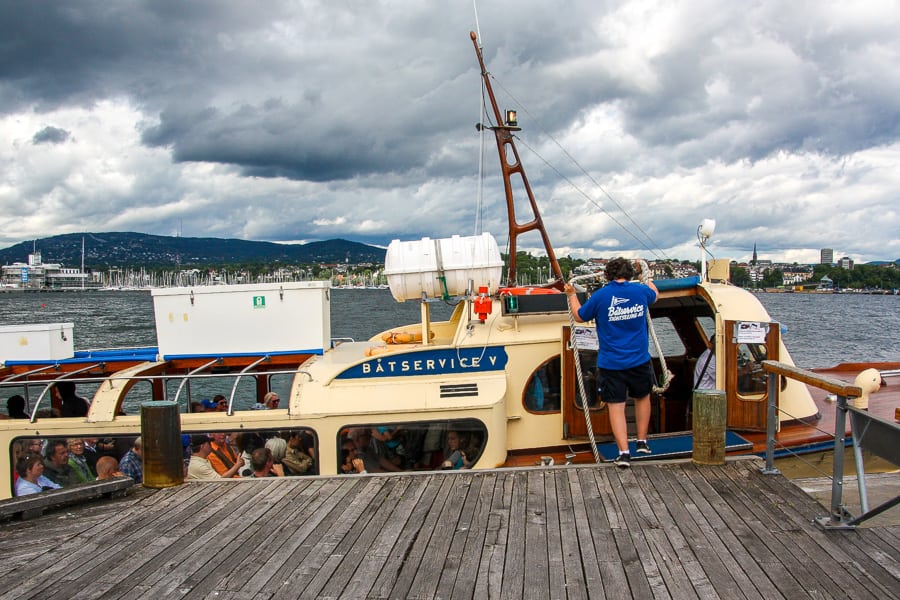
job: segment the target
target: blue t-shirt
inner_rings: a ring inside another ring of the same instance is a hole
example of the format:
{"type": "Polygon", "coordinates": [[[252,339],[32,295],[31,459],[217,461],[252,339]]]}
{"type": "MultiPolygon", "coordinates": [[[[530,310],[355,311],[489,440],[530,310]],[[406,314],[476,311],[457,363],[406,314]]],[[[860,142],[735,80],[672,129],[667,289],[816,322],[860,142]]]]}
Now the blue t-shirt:
{"type": "Polygon", "coordinates": [[[577,313],[583,321],[595,320],[599,345],[597,364],[601,368],[615,370],[623,370],[643,364],[650,360],[647,318],[649,307],[656,299],[656,294],[649,286],[636,282],[620,282],[612,281],[592,295],[577,313]]]}

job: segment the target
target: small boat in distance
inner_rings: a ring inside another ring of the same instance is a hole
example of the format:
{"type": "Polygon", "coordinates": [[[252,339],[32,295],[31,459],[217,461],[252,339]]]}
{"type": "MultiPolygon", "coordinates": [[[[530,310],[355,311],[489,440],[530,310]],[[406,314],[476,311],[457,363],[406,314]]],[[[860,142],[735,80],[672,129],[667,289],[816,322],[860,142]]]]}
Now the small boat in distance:
{"type": "MultiPolygon", "coordinates": [[[[0,332],[0,387],[6,397],[16,388],[25,390],[30,418],[0,420],[0,443],[9,456],[0,463],[0,498],[13,494],[13,460],[29,439],[133,437],[141,433],[140,415],[121,413],[127,396],[143,391],[148,399],[173,401],[179,404],[181,432],[275,435],[301,432],[316,463],[309,473],[333,475],[349,472],[353,452],[370,453],[367,471],[453,468],[480,468],[594,461],[590,431],[601,441],[612,439],[608,415],[594,382],[596,355],[589,326],[573,326],[562,289],[564,279],[515,146],[516,121],[500,113],[475,34],[471,35],[491,111],[483,128],[495,134],[509,217],[509,259],[505,265],[492,234],[393,242],[388,249],[384,273],[395,300],[420,304],[420,321],[401,324],[362,342],[330,338],[330,281],[152,289],[159,347],[139,353],[79,355],[57,344],[68,333],[52,328],[44,332],[47,356],[21,356],[25,332],[0,332]],[[516,274],[517,236],[533,231],[540,235],[551,264],[553,281],[547,286],[520,286],[516,274]],[[62,380],[101,381],[85,417],[53,417],[53,388],[62,380]],[[191,399],[212,380],[232,389],[222,410],[193,413],[191,399]],[[249,410],[273,389],[273,378],[287,378],[289,392],[277,408],[249,410]],[[432,321],[432,304],[455,301],[454,313],[445,321],[432,321]],[[516,208],[530,206],[530,214],[517,215],[516,208]]],[[[729,284],[728,260],[708,261],[699,277],[655,281],[660,293],[650,310],[653,327],[666,341],[652,354],[655,372],[674,374],[667,387],[652,396],[651,444],[691,432],[694,366],[715,335],[715,386],[726,393],[728,429],[740,435],[733,452],[759,452],[764,448],[768,394],[762,360],[794,364],[775,324],[754,294],[729,284]]],[[[783,380],[778,391],[779,443],[792,448],[814,447],[831,410],[828,399],[795,380],[783,380]]],[[[886,412],[900,395],[895,384],[870,394],[869,410],[886,412]]],[[[872,365],[857,364],[839,372],[850,377],[872,365]]],[[[897,369],[900,363],[876,366],[897,369]]]]}

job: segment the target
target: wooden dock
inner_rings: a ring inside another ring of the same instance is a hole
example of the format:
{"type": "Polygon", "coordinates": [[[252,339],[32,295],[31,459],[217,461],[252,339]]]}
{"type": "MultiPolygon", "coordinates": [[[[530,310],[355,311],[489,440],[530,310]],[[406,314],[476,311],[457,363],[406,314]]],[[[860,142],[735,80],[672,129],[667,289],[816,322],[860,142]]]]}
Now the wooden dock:
{"type": "Polygon", "coordinates": [[[625,472],[606,465],[321,478],[299,478],[192,483],[164,490],[136,490],[126,498],[50,513],[33,520],[0,524],[0,598],[416,598],[791,598],[895,598],[900,596],[900,526],[878,527],[846,531],[822,531],[811,521],[826,511],[785,477],[761,475],[758,460],[735,460],[721,467],[700,467],[688,462],[638,464],[625,472]]]}

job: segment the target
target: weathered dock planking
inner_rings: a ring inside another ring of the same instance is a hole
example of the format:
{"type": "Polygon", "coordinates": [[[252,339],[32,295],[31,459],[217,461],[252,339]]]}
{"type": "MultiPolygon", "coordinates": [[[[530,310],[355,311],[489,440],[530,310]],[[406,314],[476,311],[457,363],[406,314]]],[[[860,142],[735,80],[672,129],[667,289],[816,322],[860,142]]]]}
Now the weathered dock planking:
{"type": "Polygon", "coordinates": [[[759,474],[759,460],[735,460],[723,466],[696,466],[689,462],[639,464],[625,472],[606,465],[324,478],[301,478],[195,483],[158,491],[139,490],[124,499],[46,514],[36,520],[0,524],[0,598],[364,598],[791,598],[892,598],[900,596],[900,527],[879,527],[847,531],[822,531],[811,522],[824,509],[784,477],[759,474]]]}

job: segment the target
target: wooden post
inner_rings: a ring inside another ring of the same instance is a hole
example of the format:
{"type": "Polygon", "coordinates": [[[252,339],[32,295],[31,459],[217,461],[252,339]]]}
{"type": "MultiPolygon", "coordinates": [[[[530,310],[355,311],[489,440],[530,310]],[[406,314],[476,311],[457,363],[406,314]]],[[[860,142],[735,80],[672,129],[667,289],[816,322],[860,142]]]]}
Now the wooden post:
{"type": "Polygon", "coordinates": [[[727,403],[725,391],[705,389],[698,389],[693,391],[693,447],[692,458],[694,463],[712,465],[720,465],[725,463],[725,447],[727,403]]]}
{"type": "Polygon", "coordinates": [[[152,488],[163,488],[177,486],[184,482],[184,466],[178,403],[169,401],[149,401],[141,404],[141,431],[143,455],[143,485],[152,488]]]}

